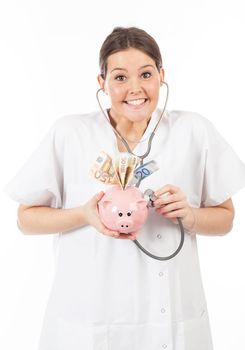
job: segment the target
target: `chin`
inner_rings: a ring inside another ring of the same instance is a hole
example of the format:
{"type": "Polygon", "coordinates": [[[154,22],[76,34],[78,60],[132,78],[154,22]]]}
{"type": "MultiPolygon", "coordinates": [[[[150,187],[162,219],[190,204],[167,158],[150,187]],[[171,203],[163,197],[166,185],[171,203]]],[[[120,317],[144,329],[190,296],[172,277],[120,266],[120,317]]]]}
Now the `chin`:
{"type": "Polygon", "coordinates": [[[148,103],[146,106],[139,108],[132,107],[124,104],[123,106],[122,113],[125,117],[127,119],[133,122],[140,122],[146,120],[150,119],[149,118],[152,114],[154,110],[151,105],[151,109],[148,103]]]}
{"type": "Polygon", "coordinates": [[[135,116],[130,115],[126,115],[125,118],[130,121],[133,122],[140,122],[145,121],[149,119],[151,115],[151,113],[147,113],[149,114],[139,115],[133,115],[135,116]]]}

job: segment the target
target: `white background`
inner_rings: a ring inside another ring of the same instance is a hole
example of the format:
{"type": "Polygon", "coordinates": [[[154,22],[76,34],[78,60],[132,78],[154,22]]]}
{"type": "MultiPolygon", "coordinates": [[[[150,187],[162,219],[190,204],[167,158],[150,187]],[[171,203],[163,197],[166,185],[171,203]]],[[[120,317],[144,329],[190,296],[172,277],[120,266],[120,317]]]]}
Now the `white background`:
{"type": "MultiPolygon", "coordinates": [[[[77,0],[9,0],[1,3],[0,14],[0,106],[1,126],[0,130],[1,188],[11,179],[41,140],[55,119],[63,115],[73,113],[82,113],[97,109],[95,95],[98,85],[96,78],[99,71],[98,59],[100,47],[106,36],[117,26],[137,26],[143,28],[157,40],[162,53],[166,80],[171,88],[168,109],[180,109],[196,111],[211,120],[220,132],[232,146],[241,159],[245,162],[244,120],[245,116],[244,93],[245,67],[244,37],[245,27],[243,1],[206,0],[132,1],[94,1],[85,2],[77,0]]],[[[1,192],[0,277],[0,349],[19,349],[32,350],[37,349],[38,338],[54,272],[54,266],[52,246],[53,235],[26,236],[20,233],[16,226],[16,214],[17,204],[1,192]]],[[[232,233],[222,237],[198,237],[201,268],[208,305],[215,349],[244,349],[245,338],[244,325],[245,313],[244,250],[245,240],[244,236],[245,226],[244,216],[245,194],[244,189],[233,197],[236,210],[236,216],[232,233]]]]}

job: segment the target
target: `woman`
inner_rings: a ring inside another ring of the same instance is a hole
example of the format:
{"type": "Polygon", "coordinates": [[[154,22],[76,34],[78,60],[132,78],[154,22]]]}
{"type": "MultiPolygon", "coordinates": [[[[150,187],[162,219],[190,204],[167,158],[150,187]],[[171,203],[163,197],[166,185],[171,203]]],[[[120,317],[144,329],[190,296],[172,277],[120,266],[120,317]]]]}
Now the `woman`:
{"type": "Polygon", "coordinates": [[[173,260],[157,261],[144,254],[131,242],[136,236],[110,230],[103,225],[98,215],[97,204],[103,196],[108,186],[98,182],[89,176],[89,170],[100,151],[104,151],[113,158],[120,152],[128,151],[122,137],[137,156],[145,153],[153,130],[161,115],[161,110],[157,108],[160,89],[165,82],[160,51],[156,42],[147,32],[135,27],[128,28],[116,27],[101,46],[99,85],[110,98],[111,108],[104,111],[111,125],[106,121],[102,111],[79,115],[65,116],[57,120],[41,144],[6,189],[10,196],[21,203],[18,210],[18,224],[21,231],[27,234],[60,233],[55,237],[56,257],[56,272],[45,316],[38,350],[96,349],[105,350],[141,349],[212,350],[212,344],[206,303],[201,278],[196,243],[196,234],[222,235],[231,231],[234,213],[231,196],[245,184],[245,167],[227,143],[208,120],[196,113],[180,111],[166,111],[152,140],[151,151],[144,161],[155,160],[160,169],[141,182],[140,189],[153,188],[157,198],[139,237],[144,246],[159,256],[164,250],[170,252],[178,244],[179,234],[176,218],[181,217],[185,231],[185,242],[181,251],[173,260]]]}

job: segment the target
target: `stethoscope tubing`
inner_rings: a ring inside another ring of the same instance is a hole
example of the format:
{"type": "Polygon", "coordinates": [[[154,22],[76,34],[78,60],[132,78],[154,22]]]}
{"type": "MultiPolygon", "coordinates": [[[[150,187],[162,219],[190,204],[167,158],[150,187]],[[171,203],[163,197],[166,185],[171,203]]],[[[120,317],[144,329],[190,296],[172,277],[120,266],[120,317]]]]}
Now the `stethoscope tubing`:
{"type": "MultiPolygon", "coordinates": [[[[155,135],[155,133],[161,121],[165,111],[168,99],[169,93],[169,87],[167,83],[163,82],[166,85],[167,89],[167,93],[163,110],[162,111],[158,121],[151,134],[148,141],[148,146],[146,152],[142,155],[141,156],[134,154],[132,150],[130,148],[127,142],[118,131],[114,128],[103,109],[103,108],[100,103],[99,98],[99,92],[105,90],[102,88],[98,89],[96,95],[97,101],[101,111],[112,128],[114,132],[120,139],[129,153],[140,158],[141,160],[141,164],[143,164],[143,160],[148,156],[151,150],[152,141],[155,135]]],[[[181,236],[179,245],[175,252],[169,255],[164,257],[155,255],[146,250],[136,239],[132,241],[138,246],[138,248],[148,256],[154,259],[164,261],[169,260],[173,258],[179,253],[183,246],[184,242],[184,238],[185,234],[183,224],[181,220],[181,218],[177,217],[178,224],[180,229],[180,232],[181,236]]],[[[140,181],[139,180],[135,187],[139,187],[140,183],[140,181]]]]}

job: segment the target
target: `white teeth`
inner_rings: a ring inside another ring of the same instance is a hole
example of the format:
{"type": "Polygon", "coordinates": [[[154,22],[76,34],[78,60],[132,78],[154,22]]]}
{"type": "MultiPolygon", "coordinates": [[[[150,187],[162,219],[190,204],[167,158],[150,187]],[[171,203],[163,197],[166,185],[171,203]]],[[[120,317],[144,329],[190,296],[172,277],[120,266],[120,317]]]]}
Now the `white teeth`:
{"type": "Polygon", "coordinates": [[[126,102],[129,104],[136,105],[139,105],[145,102],[145,99],[140,99],[136,100],[132,100],[126,102]]]}

